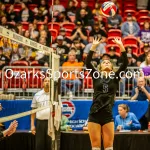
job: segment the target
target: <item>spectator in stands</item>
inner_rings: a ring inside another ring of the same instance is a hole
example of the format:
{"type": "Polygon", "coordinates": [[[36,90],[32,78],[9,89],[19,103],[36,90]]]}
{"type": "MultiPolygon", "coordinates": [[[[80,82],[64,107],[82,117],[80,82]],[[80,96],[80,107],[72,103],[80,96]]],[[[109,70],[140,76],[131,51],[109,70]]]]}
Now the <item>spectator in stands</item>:
{"type": "Polygon", "coordinates": [[[119,115],[116,116],[115,121],[115,130],[119,131],[122,130],[137,130],[141,129],[141,125],[138,120],[134,113],[130,112],[129,111],[129,107],[125,104],[120,104],[118,107],[118,109],[119,115]]]}
{"type": "Polygon", "coordinates": [[[137,66],[139,67],[141,63],[145,61],[145,58],[148,53],[150,50],[150,45],[147,43],[145,43],[144,46],[143,51],[144,49],[144,54],[142,54],[138,57],[137,62],[137,66]]]}
{"type": "Polygon", "coordinates": [[[82,9],[84,8],[80,9],[80,15],[78,16],[79,20],[83,21],[82,22],[84,27],[85,27],[89,25],[88,16],[88,12],[87,14],[86,9],[82,9]]]}
{"type": "Polygon", "coordinates": [[[105,30],[106,28],[106,24],[103,20],[103,16],[101,15],[98,16],[98,20],[100,28],[100,29],[105,30]]]}
{"type": "Polygon", "coordinates": [[[16,130],[16,129],[18,125],[18,122],[16,120],[12,122],[11,123],[8,128],[9,129],[7,129],[3,131],[2,132],[0,127],[0,140],[5,137],[10,136],[17,131],[16,130]]]}
{"type": "MultiPolygon", "coordinates": [[[[16,26],[16,32],[20,35],[24,35],[23,27],[21,23],[17,23],[16,26]]],[[[26,30],[25,29],[25,31],[26,31],[26,30]]]]}
{"type": "Polygon", "coordinates": [[[0,25],[8,29],[14,29],[15,28],[14,25],[8,23],[7,20],[6,16],[3,16],[1,19],[0,25]]]}
{"type": "Polygon", "coordinates": [[[77,9],[76,14],[76,20],[79,20],[80,18],[80,13],[81,9],[85,9],[87,13],[89,24],[92,24],[93,22],[93,18],[91,9],[88,7],[88,3],[87,0],[82,0],[81,3],[81,7],[77,9]]]}
{"type": "Polygon", "coordinates": [[[146,21],[144,23],[144,29],[140,30],[139,34],[138,35],[138,40],[141,46],[142,45],[145,43],[150,43],[150,22],[146,21]]]}
{"type": "Polygon", "coordinates": [[[39,37],[39,32],[37,28],[37,25],[32,23],[29,24],[30,40],[31,39],[35,41],[37,41],[38,35],[39,37]]]}
{"type": "Polygon", "coordinates": [[[6,17],[6,9],[5,4],[0,3],[0,18],[4,16],[6,17]]]}
{"type": "Polygon", "coordinates": [[[51,46],[55,46],[56,48],[56,52],[59,56],[60,54],[60,65],[62,65],[66,60],[67,55],[69,51],[69,48],[65,45],[63,43],[64,39],[63,36],[59,35],[57,38],[57,40],[55,41],[58,41],[51,46]]]}
{"type": "Polygon", "coordinates": [[[148,100],[146,99],[150,100],[150,87],[148,86],[146,86],[146,82],[144,78],[143,77],[139,77],[137,80],[137,87],[134,87],[132,91],[131,100],[140,100],[138,101],[148,100]]]}
{"type": "Polygon", "coordinates": [[[121,29],[123,37],[129,36],[133,36],[137,37],[140,30],[140,28],[138,24],[136,23],[138,22],[133,21],[133,18],[131,13],[128,13],[127,16],[127,21],[126,21],[122,24],[121,29]]]}
{"type": "Polygon", "coordinates": [[[3,48],[3,54],[7,57],[9,58],[7,59],[10,59],[10,55],[12,50],[12,45],[11,40],[4,37],[1,39],[1,44],[0,44],[3,48]]]}
{"type": "Polygon", "coordinates": [[[12,62],[16,61],[20,60],[21,56],[19,53],[18,46],[18,44],[17,43],[13,43],[13,44],[12,48],[13,47],[10,57],[10,63],[14,63],[12,62]]]}
{"type": "Polygon", "coordinates": [[[7,12],[7,18],[8,22],[14,22],[12,23],[16,24],[14,23],[18,21],[17,18],[18,20],[16,12],[14,10],[14,5],[10,5],[10,6],[7,12]]]}
{"type": "Polygon", "coordinates": [[[48,5],[47,5],[45,0],[41,0],[40,3],[40,5],[32,11],[35,13],[36,17],[37,20],[45,23],[48,23],[48,5]]]}
{"type": "Polygon", "coordinates": [[[92,30],[89,35],[90,37],[88,38],[93,38],[89,40],[92,42],[94,36],[96,36],[100,38],[102,38],[102,42],[104,45],[105,46],[107,35],[105,31],[100,28],[100,25],[98,21],[96,21],[95,20],[94,25],[92,29],[92,30]]]}
{"type": "Polygon", "coordinates": [[[72,36],[70,38],[72,41],[76,38],[80,38],[82,43],[86,45],[87,43],[88,45],[87,36],[87,32],[85,28],[84,29],[82,21],[78,20],[76,22],[76,27],[72,32],[72,36]]]}
{"type": "Polygon", "coordinates": [[[108,17],[108,29],[120,29],[121,27],[122,22],[122,18],[119,14],[115,13],[117,14],[111,17],[108,17]]]}
{"type": "Polygon", "coordinates": [[[26,4],[22,2],[21,5],[22,9],[19,13],[19,18],[17,19],[21,22],[33,22],[33,17],[34,19],[33,13],[26,5],[26,4]]]}
{"type": "Polygon", "coordinates": [[[140,68],[148,67],[149,66],[150,68],[150,51],[149,51],[146,56],[145,58],[145,62],[144,60],[140,65],[140,68]]]}
{"type": "Polygon", "coordinates": [[[101,15],[100,8],[101,6],[99,2],[97,2],[95,3],[95,7],[92,12],[92,13],[94,16],[98,16],[101,15]]]}
{"type": "Polygon", "coordinates": [[[24,35],[24,37],[29,38],[30,38],[30,34],[29,30],[25,30],[24,35]]]}
{"type": "Polygon", "coordinates": [[[68,54],[68,61],[64,63],[63,62],[62,69],[62,78],[61,82],[62,92],[65,94],[69,95],[70,98],[72,98],[75,93],[78,92],[79,87],[80,89],[81,82],[77,75],[78,72],[82,70],[83,63],[80,63],[76,61],[76,55],[75,51],[70,51],[68,54]],[[71,84],[72,86],[73,87],[69,89],[67,86],[67,84],[71,84]]]}
{"type": "Polygon", "coordinates": [[[72,43],[72,42],[66,35],[66,29],[65,28],[61,28],[59,34],[59,35],[63,36],[64,40],[63,39],[64,42],[62,43],[68,47],[70,47],[72,43]]]}
{"type": "Polygon", "coordinates": [[[78,1],[76,0],[69,0],[67,8],[66,12],[67,10],[67,15],[70,16],[75,16],[77,7],[78,5],[78,1]]]}
{"type": "Polygon", "coordinates": [[[79,62],[80,61],[82,60],[83,50],[85,47],[85,45],[83,43],[82,44],[78,38],[76,40],[75,38],[72,45],[73,49],[74,47],[76,52],[76,56],[79,62]]]}
{"type": "Polygon", "coordinates": [[[66,11],[62,11],[64,12],[60,12],[56,18],[56,22],[62,23],[67,22],[71,22],[70,18],[68,17],[66,11]]]}
{"type": "MultiPolygon", "coordinates": [[[[132,67],[136,67],[136,64],[137,56],[136,56],[132,53],[132,49],[129,45],[127,48],[126,46],[126,50],[128,59],[128,66],[132,67]]],[[[122,57],[120,57],[118,63],[119,67],[122,63],[121,64],[122,61],[122,57]]]]}
{"type": "Polygon", "coordinates": [[[118,66],[118,62],[119,58],[116,54],[115,46],[114,48],[113,46],[109,48],[110,61],[112,62],[113,66],[118,66]]]}
{"type": "MultiPolygon", "coordinates": [[[[148,86],[146,86],[146,79],[145,81],[144,77],[139,77],[137,80],[137,87],[134,87],[132,91],[131,98],[131,100],[145,101],[148,100],[149,102],[150,98],[150,87],[148,86]]],[[[140,119],[141,127],[142,130],[147,129],[147,127],[148,121],[150,116],[148,116],[148,120],[147,121],[147,116],[145,115],[140,119]]]]}
{"type": "Polygon", "coordinates": [[[1,71],[3,67],[8,65],[10,60],[8,59],[9,58],[4,55],[6,54],[3,54],[3,47],[0,47],[0,69],[1,71]]]}
{"type": "Polygon", "coordinates": [[[52,8],[52,5],[49,10],[51,16],[52,13],[52,9],[53,11],[55,18],[60,12],[64,12],[65,10],[64,6],[60,4],[60,0],[55,0],[54,2],[53,10],[52,8]]]}

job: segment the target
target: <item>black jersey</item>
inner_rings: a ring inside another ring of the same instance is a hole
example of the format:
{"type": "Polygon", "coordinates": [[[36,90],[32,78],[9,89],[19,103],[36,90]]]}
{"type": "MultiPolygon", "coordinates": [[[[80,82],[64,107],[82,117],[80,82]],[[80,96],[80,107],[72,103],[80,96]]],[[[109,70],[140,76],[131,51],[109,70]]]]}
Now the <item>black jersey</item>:
{"type": "Polygon", "coordinates": [[[93,54],[93,51],[90,51],[87,57],[86,61],[86,65],[87,69],[91,69],[91,73],[89,74],[92,76],[93,80],[94,93],[93,98],[93,102],[91,108],[90,113],[94,113],[98,111],[100,109],[104,108],[106,106],[110,105],[112,108],[114,101],[115,95],[118,88],[121,75],[119,75],[123,72],[121,71],[125,71],[127,67],[128,63],[128,61],[127,57],[126,52],[122,52],[122,64],[118,70],[114,74],[114,76],[112,76],[105,78],[100,75],[97,74],[99,74],[98,72],[93,66],[91,62],[93,54]]]}

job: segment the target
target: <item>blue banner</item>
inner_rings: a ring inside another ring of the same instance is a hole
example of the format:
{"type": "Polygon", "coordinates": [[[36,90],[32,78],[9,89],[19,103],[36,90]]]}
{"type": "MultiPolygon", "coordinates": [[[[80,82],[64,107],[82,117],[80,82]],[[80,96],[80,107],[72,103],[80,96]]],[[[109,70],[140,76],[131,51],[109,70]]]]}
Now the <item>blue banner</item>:
{"type": "MultiPolygon", "coordinates": [[[[73,130],[81,130],[84,124],[88,117],[88,115],[92,102],[91,100],[75,100],[71,101],[62,101],[63,103],[63,114],[67,116],[69,120],[69,123],[73,130]]],[[[0,117],[3,117],[20,113],[30,110],[31,110],[31,100],[0,100],[0,102],[2,105],[4,109],[1,111],[0,112],[0,117]]],[[[125,101],[115,101],[113,109],[113,112],[114,118],[117,114],[118,116],[118,105],[123,103],[127,104],[130,108],[130,111],[134,113],[137,117],[139,119],[145,114],[148,108],[148,101],[125,101]]],[[[19,124],[18,128],[16,129],[21,130],[30,130],[30,116],[26,116],[18,119],[17,120],[19,124]]],[[[7,127],[9,126],[10,122],[6,122],[5,125],[7,127]]]]}

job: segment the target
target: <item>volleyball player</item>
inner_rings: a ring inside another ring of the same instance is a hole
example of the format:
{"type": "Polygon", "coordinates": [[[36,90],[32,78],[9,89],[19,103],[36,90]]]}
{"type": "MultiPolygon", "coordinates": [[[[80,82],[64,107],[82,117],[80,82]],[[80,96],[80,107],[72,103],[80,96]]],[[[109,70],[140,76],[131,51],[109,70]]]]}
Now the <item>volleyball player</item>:
{"type": "Polygon", "coordinates": [[[93,41],[92,46],[86,60],[86,65],[88,69],[92,69],[91,70],[90,76],[91,75],[93,79],[93,86],[94,90],[93,101],[92,105],[90,109],[88,124],[88,129],[92,147],[92,150],[101,150],[101,135],[103,139],[104,150],[113,150],[114,130],[114,124],[112,112],[112,108],[116,93],[118,87],[121,74],[121,72],[126,70],[128,63],[127,55],[126,54],[125,49],[122,43],[121,38],[114,38],[113,42],[117,44],[120,47],[122,55],[122,64],[119,69],[115,72],[113,72],[114,68],[113,69],[113,64],[108,60],[103,60],[100,64],[98,68],[98,72],[93,66],[91,62],[93,54],[96,49],[96,47],[100,44],[101,40],[95,38],[93,41]]]}

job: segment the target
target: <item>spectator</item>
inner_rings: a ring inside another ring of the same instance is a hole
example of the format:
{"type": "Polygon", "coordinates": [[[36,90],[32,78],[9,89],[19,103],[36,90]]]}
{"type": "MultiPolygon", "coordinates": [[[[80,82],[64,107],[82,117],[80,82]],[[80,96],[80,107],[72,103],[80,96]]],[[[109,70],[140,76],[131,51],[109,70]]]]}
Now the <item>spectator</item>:
{"type": "MultiPolygon", "coordinates": [[[[136,66],[137,55],[136,57],[132,52],[132,47],[128,46],[127,48],[126,46],[126,50],[128,59],[128,66],[132,67],[135,66],[136,66]]],[[[122,62],[122,57],[120,57],[118,63],[119,67],[122,63],[119,62],[122,62]]]]}
{"type": "Polygon", "coordinates": [[[148,43],[145,43],[144,46],[143,51],[144,49],[144,54],[142,54],[138,57],[137,62],[137,66],[139,67],[141,63],[145,61],[145,58],[149,51],[150,51],[150,47],[148,43]]]}
{"type": "Polygon", "coordinates": [[[56,18],[56,22],[62,23],[67,22],[71,22],[70,18],[68,17],[65,11],[61,12],[60,12],[56,18]]]}
{"type": "Polygon", "coordinates": [[[93,37],[96,36],[100,38],[102,38],[102,42],[104,45],[105,46],[107,35],[105,31],[100,28],[100,25],[98,21],[95,21],[94,24],[93,28],[89,35],[91,39],[89,40],[92,42],[93,37]]]}
{"type": "Polygon", "coordinates": [[[63,44],[67,46],[69,48],[71,46],[72,42],[66,35],[66,29],[65,28],[61,28],[59,34],[59,35],[63,36],[64,40],[63,39],[64,43],[63,44]]]}
{"type": "MultiPolygon", "coordinates": [[[[134,87],[132,91],[131,100],[135,100],[142,101],[150,100],[150,87],[148,86],[146,86],[146,81],[143,77],[139,77],[137,81],[137,87],[134,87]]],[[[148,121],[148,119],[150,124],[150,118],[149,118],[150,116],[146,116],[148,115],[146,114],[140,119],[141,127],[142,130],[147,129],[148,121]]]]}
{"type": "Polygon", "coordinates": [[[40,3],[40,4],[37,9],[36,7],[33,11],[35,13],[36,17],[37,20],[43,22],[48,23],[48,5],[47,5],[45,0],[41,0],[40,3]]]}
{"type": "Polygon", "coordinates": [[[103,20],[103,16],[101,15],[98,16],[98,21],[100,28],[100,29],[105,30],[106,28],[106,24],[103,20]]]}
{"type": "Polygon", "coordinates": [[[74,39],[72,46],[72,48],[74,48],[76,52],[76,56],[78,60],[78,61],[82,61],[83,50],[85,47],[85,45],[81,43],[79,39],[74,39]]]}
{"type": "Polygon", "coordinates": [[[5,16],[6,18],[6,9],[5,4],[0,3],[0,18],[1,18],[5,16]]]}
{"type": "MultiPolygon", "coordinates": [[[[24,35],[23,27],[21,23],[17,23],[16,26],[16,32],[20,35],[24,35]]],[[[25,31],[26,31],[26,30],[25,29],[25,31]]]]}
{"type": "Polygon", "coordinates": [[[99,2],[97,2],[95,3],[95,7],[92,12],[92,13],[94,16],[98,16],[101,15],[100,8],[101,6],[99,2]]]}
{"type": "Polygon", "coordinates": [[[150,43],[150,22],[146,21],[144,23],[144,29],[140,30],[139,34],[138,35],[138,40],[141,46],[142,45],[145,43],[150,43]]]}
{"type": "Polygon", "coordinates": [[[37,41],[37,39],[39,36],[39,31],[37,29],[37,25],[32,23],[29,24],[30,40],[31,39],[35,41],[37,41]]]}
{"type": "Polygon", "coordinates": [[[30,39],[30,34],[29,30],[25,30],[24,34],[24,38],[25,37],[30,39]]]}
{"type": "MultiPolygon", "coordinates": [[[[60,0],[55,0],[54,2],[53,11],[55,18],[60,12],[64,12],[65,10],[64,6],[60,4],[60,0]]],[[[52,5],[49,10],[51,16],[52,12],[52,5]]]]}
{"type": "Polygon", "coordinates": [[[80,13],[81,9],[85,9],[87,13],[89,23],[90,25],[92,21],[93,23],[92,19],[93,20],[92,12],[90,8],[88,6],[88,2],[86,0],[82,0],[81,3],[81,7],[77,9],[76,14],[76,20],[79,20],[80,18],[80,13]]]}
{"type": "Polygon", "coordinates": [[[75,51],[70,51],[68,55],[68,61],[64,63],[63,62],[62,69],[62,74],[63,72],[61,83],[62,91],[65,95],[67,93],[68,96],[69,94],[69,98],[72,98],[75,93],[79,91],[78,90],[81,84],[81,82],[78,77],[77,75],[77,71],[78,72],[82,70],[83,63],[78,63],[76,60],[76,56],[75,51]],[[68,89],[67,84],[72,84],[72,88],[68,89]]]}
{"type": "Polygon", "coordinates": [[[83,26],[83,25],[82,21],[78,20],[77,22],[76,20],[76,27],[72,32],[72,36],[70,38],[72,41],[77,38],[80,38],[81,42],[86,45],[87,44],[88,44],[87,38],[87,34],[86,30],[83,26]]]}
{"type": "Polygon", "coordinates": [[[52,45],[53,46],[57,47],[56,48],[56,52],[59,56],[60,54],[60,65],[62,65],[66,60],[67,55],[69,51],[69,48],[65,45],[63,43],[64,39],[63,36],[59,35],[57,38],[57,42],[52,45]]]}
{"type": "Polygon", "coordinates": [[[150,99],[150,87],[146,86],[146,82],[144,78],[143,77],[139,77],[137,80],[137,87],[134,87],[132,91],[131,98],[131,100],[136,100],[143,101],[148,99],[149,101],[150,99]]]}
{"type": "Polygon", "coordinates": [[[129,36],[133,36],[137,37],[140,30],[140,28],[138,24],[136,23],[138,22],[133,21],[133,18],[131,13],[128,13],[127,16],[127,21],[126,21],[122,24],[121,29],[123,36],[124,37],[129,36]]]}
{"type": "Polygon", "coordinates": [[[76,0],[69,0],[67,10],[66,9],[67,13],[67,16],[75,16],[77,7],[78,5],[78,1],[76,0]]]}
{"type": "Polygon", "coordinates": [[[130,112],[129,111],[129,107],[125,104],[120,104],[118,107],[118,109],[119,115],[116,116],[115,121],[115,130],[119,130],[117,131],[124,130],[137,130],[141,129],[141,126],[137,118],[134,113],[130,112]]]}
{"type": "Polygon", "coordinates": [[[145,59],[145,61],[140,64],[140,68],[148,67],[149,66],[150,68],[150,51],[149,51],[146,56],[145,59]]]}
{"type": "Polygon", "coordinates": [[[11,40],[6,38],[2,38],[1,41],[1,45],[3,48],[3,54],[7,57],[9,58],[7,59],[10,59],[10,55],[12,50],[12,45],[11,40]]]}
{"type": "Polygon", "coordinates": [[[14,63],[12,62],[20,60],[21,56],[19,53],[18,46],[17,42],[16,44],[15,42],[12,47],[13,47],[10,57],[10,63],[14,63]]]}
{"type": "Polygon", "coordinates": [[[109,51],[110,59],[113,65],[114,66],[118,66],[118,62],[119,58],[116,54],[116,52],[115,47],[111,46],[113,47],[110,47],[109,51]]]}
{"type": "Polygon", "coordinates": [[[86,9],[82,9],[84,8],[80,9],[79,21],[80,20],[81,20],[83,24],[84,28],[85,27],[89,25],[88,17],[88,13],[87,15],[86,9]]]}
{"type": "Polygon", "coordinates": [[[3,67],[8,65],[9,64],[9,60],[8,57],[5,56],[5,54],[3,54],[3,47],[0,47],[0,69],[1,71],[3,67]]]}
{"type": "Polygon", "coordinates": [[[15,11],[14,10],[14,5],[10,5],[10,6],[7,12],[7,18],[8,22],[13,22],[15,25],[15,22],[19,21],[17,19],[17,15],[15,11]]]}
{"type": "Polygon", "coordinates": [[[26,4],[22,2],[21,5],[22,9],[19,13],[19,18],[18,18],[20,22],[33,22],[33,12],[30,10],[29,9],[26,5],[26,4]]]}
{"type": "Polygon", "coordinates": [[[122,17],[118,14],[115,15],[111,17],[108,17],[108,28],[111,29],[120,29],[122,22],[122,17]]]}
{"type": "Polygon", "coordinates": [[[0,25],[8,29],[14,29],[15,28],[14,25],[8,23],[7,20],[6,16],[3,16],[1,19],[1,21],[0,25]]]}

